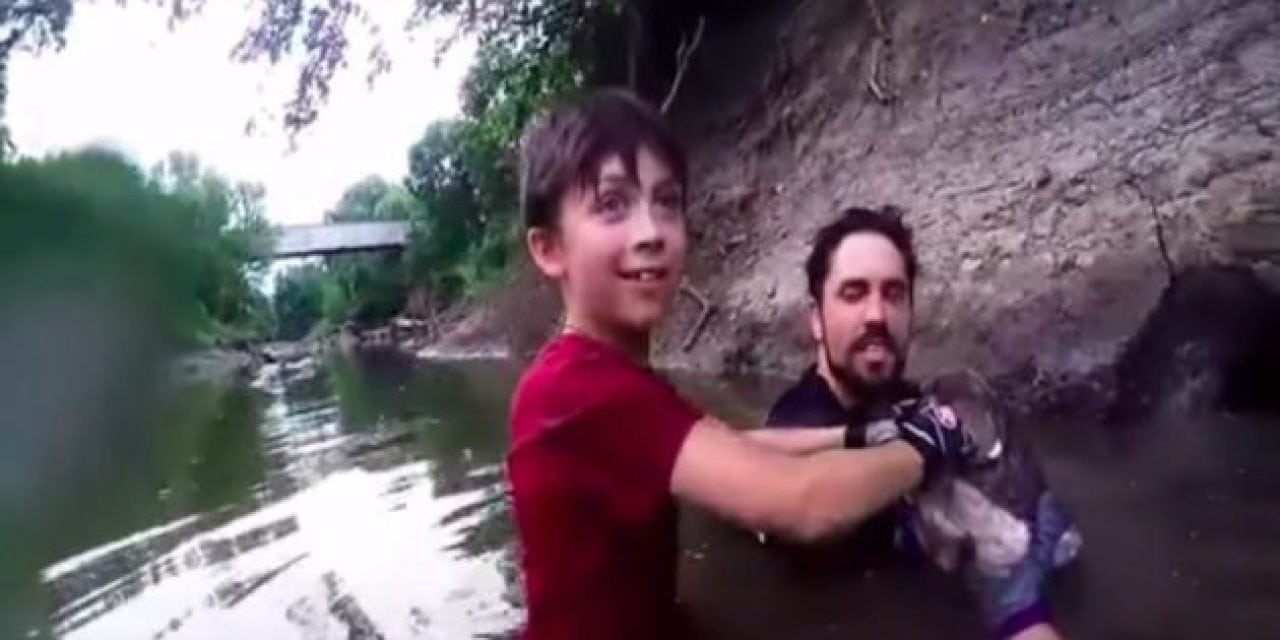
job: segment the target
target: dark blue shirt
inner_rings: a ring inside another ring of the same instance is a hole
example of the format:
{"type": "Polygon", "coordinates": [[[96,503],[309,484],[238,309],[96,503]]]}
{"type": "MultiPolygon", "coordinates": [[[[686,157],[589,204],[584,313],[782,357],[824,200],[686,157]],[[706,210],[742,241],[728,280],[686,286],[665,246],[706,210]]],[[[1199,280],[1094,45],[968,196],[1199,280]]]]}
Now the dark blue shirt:
{"type": "MultiPolygon", "coordinates": [[[[770,410],[766,423],[770,427],[828,427],[834,425],[852,425],[856,431],[850,442],[856,446],[866,446],[860,430],[866,426],[874,410],[861,405],[850,411],[843,407],[815,367],[810,367],[798,382],[784,392],[770,410]]],[[[849,533],[832,540],[804,546],[781,543],[800,563],[824,566],[836,565],[846,570],[849,565],[864,566],[882,565],[892,560],[895,552],[895,533],[899,516],[899,507],[891,506],[866,520],[849,533]]],[[[906,384],[900,394],[910,393],[906,384]]]]}

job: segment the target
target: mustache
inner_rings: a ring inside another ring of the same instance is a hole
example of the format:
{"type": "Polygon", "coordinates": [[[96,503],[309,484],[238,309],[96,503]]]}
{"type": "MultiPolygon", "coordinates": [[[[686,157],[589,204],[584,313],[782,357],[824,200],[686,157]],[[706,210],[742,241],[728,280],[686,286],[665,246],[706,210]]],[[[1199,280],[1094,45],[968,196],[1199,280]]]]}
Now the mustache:
{"type": "Polygon", "coordinates": [[[887,326],[879,324],[873,324],[868,326],[865,330],[851,345],[850,349],[853,351],[859,351],[876,344],[882,345],[896,356],[901,356],[901,349],[894,338],[889,332],[887,326]]]}

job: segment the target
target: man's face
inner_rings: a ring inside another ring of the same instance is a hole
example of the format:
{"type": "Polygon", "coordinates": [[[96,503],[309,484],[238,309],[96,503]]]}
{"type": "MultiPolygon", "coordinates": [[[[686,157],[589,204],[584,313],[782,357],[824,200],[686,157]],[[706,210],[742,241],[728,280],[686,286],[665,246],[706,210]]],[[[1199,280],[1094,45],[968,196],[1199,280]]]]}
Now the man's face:
{"type": "Polygon", "coordinates": [[[686,236],[682,186],[665,163],[643,146],[636,155],[636,176],[628,176],[620,156],[614,155],[602,161],[594,188],[572,187],[561,198],[558,231],[532,231],[528,242],[536,262],[544,273],[560,282],[569,321],[587,321],[604,329],[648,333],[666,313],[681,276],[686,250],[686,236]]]}
{"type": "Polygon", "coordinates": [[[909,344],[912,308],[912,297],[903,256],[886,236],[873,232],[860,232],[846,236],[832,254],[829,272],[821,292],[821,302],[812,312],[811,327],[818,344],[819,360],[825,362],[833,378],[844,386],[846,393],[865,399],[901,377],[909,344]]]}

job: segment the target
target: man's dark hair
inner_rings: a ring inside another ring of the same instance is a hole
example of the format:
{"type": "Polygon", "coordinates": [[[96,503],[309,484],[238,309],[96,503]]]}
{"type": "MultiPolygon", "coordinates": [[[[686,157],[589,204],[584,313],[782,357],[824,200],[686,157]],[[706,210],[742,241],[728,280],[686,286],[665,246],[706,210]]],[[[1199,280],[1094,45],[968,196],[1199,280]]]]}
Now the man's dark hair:
{"type": "Polygon", "coordinates": [[[687,163],[684,150],[655,109],[632,94],[623,90],[610,89],[596,91],[559,105],[531,121],[522,134],[520,172],[520,203],[525,228],[553,228],[557,225],[560,197],[572,187],[594,188],[601,162],[611,155],[619,154],[630,178],[636,179],[636,156],[641,147],[647,148],[668,166],[682,187],[687,187],[687,163]]]}
{"type": "Polygon", "coordinates": [[[877,233],[887,238],[901,254],[905,263],[908,288],[913,287],[918,268],[911,231],[903,222],[901,209],[891,206],[885,206],[878,210],[855,207],[844,209],[837,219],[818,230],[814,238],[812,250],[805,265],[809,291],[815,303],[821,305],[823,287],[830,271],[832,254],[846,237],[855,233],[877,233]]]}

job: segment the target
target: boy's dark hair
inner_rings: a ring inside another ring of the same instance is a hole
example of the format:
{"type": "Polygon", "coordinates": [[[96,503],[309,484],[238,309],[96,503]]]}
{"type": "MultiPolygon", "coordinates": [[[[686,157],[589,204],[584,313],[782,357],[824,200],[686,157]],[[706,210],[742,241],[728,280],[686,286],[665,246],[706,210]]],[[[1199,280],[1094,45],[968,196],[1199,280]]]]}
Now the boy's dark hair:
{"type": "Polygon", "coordinates": [[[521,140],[520,177],[520,206],[526,228],[553,228],[557,225],[559,201],[565,191],[574,186],[594,188],[600,164],[606,157],[618,153],[630,178],[636,178],[636,157],[640,146],[647,148],[667,164],[682,187],[687,187],[687,164],[684,150],[656,110],[629,92],[612,89],[596,91],[559,105],[534,119],[525,127],[521,140]]]}
{"type": "Polygon", "coordinates": [[[843,240],[851,234],[863,232],[877,233],[887,238],[901,254],[905,263],[908,287],[912,289],[917,274],[918,266],[914,251],[912,233],[902,220],[902,210],[892,206],[885,206],[878,210],[851,207],[842,211],[839,218],[819,229],[815,235],[812,249],[805,266],[809,291],[815,303],[821,305],[823,287],[830,271],[832,255],[843,240]]]}

